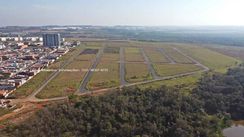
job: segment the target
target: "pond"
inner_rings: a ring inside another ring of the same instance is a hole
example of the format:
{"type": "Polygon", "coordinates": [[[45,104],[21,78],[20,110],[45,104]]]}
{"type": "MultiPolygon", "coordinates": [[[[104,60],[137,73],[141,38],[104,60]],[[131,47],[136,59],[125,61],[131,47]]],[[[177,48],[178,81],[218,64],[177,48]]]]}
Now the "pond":
{"type": "Polygon", "coordinates": [[[239,122],[235,122],[233,126],[230,127],[223,130],[223,133],[225,137],[244,137],[244,121],[237,121],[239,122]]]}

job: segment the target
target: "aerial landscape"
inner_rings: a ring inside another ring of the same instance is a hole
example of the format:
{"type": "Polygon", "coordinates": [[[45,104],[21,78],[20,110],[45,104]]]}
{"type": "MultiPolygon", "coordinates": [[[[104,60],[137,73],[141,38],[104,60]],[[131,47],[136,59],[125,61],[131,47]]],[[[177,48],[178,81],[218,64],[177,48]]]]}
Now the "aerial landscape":
{"type": "Polygon", "coordinates": [[[47,0],[39,0],[35,1],[25,0],[21,2],[16,0],[10,0],[10,2],[2,1],[5,6],[0,6],[0,137],[95,137],[212,137],[244,137],[244,21],[241,15],[243,8],[239,5],[244,4],[241,0],[226,0],[215,2],[209,0],[190,2],[177,0],[173,1],[163,0],[141,1],[137,0],[128,5],[124,1],[115,2],[110,0],[103,3],[98,0],[91,2],[85,0],[75,1],[55,0],[51,2],[47,0]],[[30,9],[16,10],[18,6],[28,6],[30,9]],[[219,11],[223,11],[224,15],[220,16],[219,11]],[[226,8],[232,10],[226,13],[226,8]]]}

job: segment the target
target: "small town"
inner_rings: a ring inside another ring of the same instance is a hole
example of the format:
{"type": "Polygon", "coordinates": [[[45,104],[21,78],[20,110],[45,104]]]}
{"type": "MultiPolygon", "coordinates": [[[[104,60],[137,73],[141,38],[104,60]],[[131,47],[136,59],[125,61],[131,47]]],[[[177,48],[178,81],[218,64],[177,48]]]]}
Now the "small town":
{"type": "MultiPolygon", "coordinates": [[[[25,83],[31,79],[40,72],[62,56],[65,55],[74,44],[65,43],[64,39],[60,39],[60,34],[44,34],[43,37],[0,37],[0,99],[8,98],[10,94],[25,83]]],[[[9,101],[0,100],[0,107],[9,107],[9,101]]]]}

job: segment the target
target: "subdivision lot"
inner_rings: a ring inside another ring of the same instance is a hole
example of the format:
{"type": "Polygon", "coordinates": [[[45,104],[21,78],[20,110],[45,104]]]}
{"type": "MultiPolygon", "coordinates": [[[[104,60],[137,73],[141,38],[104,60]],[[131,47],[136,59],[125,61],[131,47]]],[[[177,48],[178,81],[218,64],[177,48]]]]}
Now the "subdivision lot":
{"type": "Polygon", "coordinates": [[[166,53],[166,54],[172,58],[176,63],[180,63],[191,64],[194,63],[186,57],[175,50],[174,49],[173,47],[168,47],[164,46],[163,49],[166,53]]]}
{"type": "Polygon", "coordinates": [[[126,70],[125,68],[126,75],[125,78],[126,76],[126,81],[130,83],[137,82],[145,81],[147,80],[151,80],[152,78],[151,74],[150,74],[148,69],[147,64],[137,63],[126,63],[125,66],[126,70]]]}
{"type": "Polygon", "coordinates": [[[101,60],[99,61],[104,62],[116,62],[114,61],[118,62],[120,60],[119,51],[120,53],[120,48],[118,47],[107,47],[105,48],[104,49],[104,54],[102,56],[101,60]]]}
{"type": "Polygon", "coordinates": [[[191,64],[153,64],[154,69],[156,70],[157,74],[163,77],[166,76],[171,76],[180,74],[184,73],[197,71],[202,69],[201,67],[191,64]]]}
{"type": "Polygon", "coordinates": [[[139,48],[125,48],[125,61],[130,62],[144,62],[144,59],[139,48]]]}
{"type": "Polygon", "coordinates": [[[151,62],[158,63],[169,63],[169,60],[156,48],[144,48],[145,53],[146,53],[149,58],[151,62]]]}
{"type": "Polygon", "coordinates": [[[115,87],[119,86],[120,83],[119,78],[119,63],[113,62],[115,63],[110,62],[112,63],[101,62],[97,67],[95,72],[93,72],[93,74],[87,86],[87,89],[90,90],[95,90],[99,89],[115,87]]]}
{"type": "Polygon", "coordinates": [[[79,46],[75,48],[73,48],[66,54],[59,59],[57,60],[47,68],[50,69],[60,69],[58,68],[62,67],[63,63],[64,65],[65,63],[66,62],[74,56],[74,55],[79,54],[79,51],[80,53],[83,49],[83,46],[79,46]]]}
{"type": "Polygon", "coordinates": [[[186,45],[182,45],[184,46],[179,46],[181,50],[190,56],[194,58],[200,62],[201,63],[207,66],[211,69],[220,72],[224,72],[230,67],[236,66],[236,65],[240,63],[240,61],[239,60],[229,56],[224,55],[220,53],[213,51],[209,49],[198,46],[186,45]]]}
{"type": "Polygon", "coordinates": [[[98,65],[93,73],[91,78],[87,86],[87,89],[90,90],[95,90],[105,88],[109,88],[119,86],[120,83],[119,78],[119,62],[120,58],[119,53],[120,48],[118,47],[106,47],[105,49],[104,47],[104,52],[102,56],[98,65]]]}
{"type": "Polygon", "coordinates": [[[32,93],[39,87],[43,84],[42,83],[46,81],[52,73],[53,72],[41,72],[38,74],[26,83],[16,90],[13,94],[14,97],[19,98],[24,98],[31,94],[32,93]]]}
{"type": "MultiPolygon", "coordinates": [[[[69,71],[60,72],[57,77],[56,77],[38,94],[37,95],[38,98],[51,98],[55,97],[66,96],[72,94],[77,91],[79,87],[81,82],[83,79],[86,72],[90,67],[95,57],[97,52],[90,52],[92,50],[89,50],[89,52],[83,52],[76,57],[72,62],[63,69],[67,70],[69,71]]],[[[83,50],[85,51],[87,49],[83,50]]]]}
{"type": "Polygon", "coordinates": [[[207,45],[206,47],[210,49],[211,50],[218,52],[225,55],[239,59],[243,61],[244,61],[244,48],[242,47],[227,46],[215,45],[207,45]]]}
{"type": "Polygon", "coordinates": [[[83,72],[60,72],[57,77],[50,82],[36,97],[39,98],[51,98],[63,96],[67,96],[73,94],[79,87],[81,81],[85,73],[83,72]]]}

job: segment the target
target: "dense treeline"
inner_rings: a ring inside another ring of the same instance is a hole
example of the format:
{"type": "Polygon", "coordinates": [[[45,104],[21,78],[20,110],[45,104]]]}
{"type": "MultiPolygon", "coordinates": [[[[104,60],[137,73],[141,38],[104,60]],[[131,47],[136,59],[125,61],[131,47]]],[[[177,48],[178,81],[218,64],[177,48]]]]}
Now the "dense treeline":
{"type": "Polygon", "coordinates": [[[200,80],[198,86],[193,90],[191,95],[186,95],[176,88],[161,87],[160,89],[151,89],[141,90],[137,88],[128,89],[97,97],[78,97],[72,96],[68,103],[48,107],[38,113],[27,121],[17,126],[8,127],[5,131],[12,136],[18,136],[22,137],[35,136],[43,137],[48,136],[57,136],[70,137],[74,136],[109,137],[133,137],[148,136],[153,137],[157,136],[164,137],[221,137],[221,129],[229,123],[229,118],[240,119],[244,119],[244,70],[242,66],[238,68],[231,69],[225,74],[207,74],[200,80]]]}
{"type": "Polygon", "coordinates": [[[203,77],[199,84],[198,88],[196,88],[194,94],[201,100],[205,103],[204,107],[206,112],[210,114],[215,114],[219,113],[223,114],[226,113],[231,115],[231,118],[237,120],[244,119],[244,68],[242,67],[237,67],[239,68],[230,69],[225,75],[221,74],[216,74],[203,77]]]}
{"type": "Polygon", "coordinates": [[[28,121],[16,127],[7,129],[8,132],[15,136],[20,136],[24,137],[31,136],[38,136],[42,137],[49,136],[91,136],[98,137],[96,136],[118,137],[145,136],[178,137],[213,137],[217,135],[216,131],[220,131],[217,125],[221,122],[217,117],[209,117],[202,109],[202,102],[192,97],[181,94],[176,90],[168,89],[163,87],[157,90],[143,91],[139,89],[128,89],[118,93],[114,93],[106,96],[94,97],[88,97],[82,98],[79,102],[74,105],[70,104],[66,104],[49,107],[38,113],[28,121]]]}

